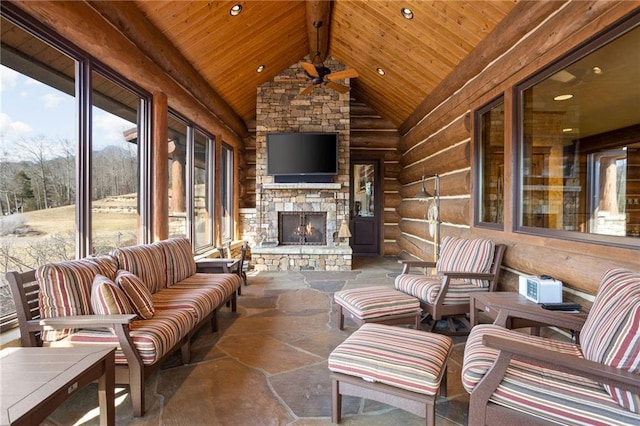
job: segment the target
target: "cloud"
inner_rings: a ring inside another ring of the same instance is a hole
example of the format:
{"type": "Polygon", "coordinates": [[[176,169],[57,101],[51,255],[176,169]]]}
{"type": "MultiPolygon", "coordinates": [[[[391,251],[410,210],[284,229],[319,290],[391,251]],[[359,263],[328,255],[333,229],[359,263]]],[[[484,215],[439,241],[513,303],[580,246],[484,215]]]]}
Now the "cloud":
{"type": "Polygon", "coordinates": [[[4,142],[8,140],[16,140],[21,138],[33,132],[33,128],[27,124],[23,122],[19,121],[12,121],[11,117],[4,113],[0,112],[0,139],[4,142]]]}
{"type": "Polygon", "coordinates": [[[20,74],[13,70],[4,66],[0,66],[0,91],[10,90],[16,87],[17,85],[18,78],[20,74]]]}
{"type": "Polygon", "coordinates": [[[49,93],[40,97],[40,100],[42,100],[46,109],[53,109],[59,105],[63,102],[65,98],[59,95],[53,93],[49,93]]]}
{"type": "MultiPolygon", "coordinates": [[[[94,109],[94,120],[93,118],[94,135],[100,135],[100,139],[108,144],[115,142],[124,142],[123,132],[136,126],[137,125],[114,115],[100,111],[94,109]]],[[[94,140],[97,145],[102,145],[100,141],[94,140]]]]}

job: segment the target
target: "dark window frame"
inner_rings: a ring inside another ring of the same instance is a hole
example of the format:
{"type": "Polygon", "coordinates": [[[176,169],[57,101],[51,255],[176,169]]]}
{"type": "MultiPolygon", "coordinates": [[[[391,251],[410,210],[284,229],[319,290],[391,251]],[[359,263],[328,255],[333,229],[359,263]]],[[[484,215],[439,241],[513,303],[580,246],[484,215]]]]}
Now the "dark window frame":
{"type": "Polygon", "coordinates": [[[594,234],[522,225],[523,211],[523,179],[522,172],[524,168],[523,161],[524,128],[523,124],[524,92],[539,83],[577,61],[582,59],[625,33],[634,29],[640,24],[640,11],[626,17],[590,38],[563,56],[537,71],[514,86],[512,90],[513,101],[512,110],[513,123],[512,130],[512,143],[513,181],[512,192],[513,206],[512,210],[513,232],[523,234],[624,248],[640,248],[640,240],[632,237],[594,234]]]}

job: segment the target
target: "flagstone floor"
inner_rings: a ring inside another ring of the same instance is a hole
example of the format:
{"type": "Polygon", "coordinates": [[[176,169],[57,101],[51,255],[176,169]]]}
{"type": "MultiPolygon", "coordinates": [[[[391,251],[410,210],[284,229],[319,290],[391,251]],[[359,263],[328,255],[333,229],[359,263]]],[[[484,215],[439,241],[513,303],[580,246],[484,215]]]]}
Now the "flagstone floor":
{"type": "MultiPolygon", "coordinates": [[[[338,330],[333,293],[341,289],[377,285],[393,286],[393,279],[401,270],[395,258],[377,257],[354,258],[353,270],[345,272],[264,272],[249,274],[249,286],[243,287],[236,314],[224,308],[219,314],[219,330],[216,334],[204,329],[196,335],[192,345],[192,359],[189,365],[180,365],[178,356],[171,358],[146,383],[147,411],[144,417],[133,418],[127,386],[116,386],[116,424],[122,425],[330,425],[331,401],[327,357],[334,348],[357,328],[347,319],[344,331],[338,330]]],[[[342,425],[424,425],[424,419],[380,403],[353,397],[344,397],[342,425]]],[[[465,339],[458,336],[448,370],[448,397],[438,399],[436,425],[466,425],[469,397],[460,382],[461,361],[465,339]]],[[[51,425],[99,424],[96,390],[91,384],[58,409],[44,424],[51,425]]]]}

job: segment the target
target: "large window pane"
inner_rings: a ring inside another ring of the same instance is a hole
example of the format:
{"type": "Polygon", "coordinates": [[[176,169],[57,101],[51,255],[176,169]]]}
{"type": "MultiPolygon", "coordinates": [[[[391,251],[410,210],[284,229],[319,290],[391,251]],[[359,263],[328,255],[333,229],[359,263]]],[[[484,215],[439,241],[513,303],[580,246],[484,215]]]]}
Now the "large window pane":
{"type": "Polygon", "coordinates": [[[576,60],[562,67],[556,67],[520,87],[519,112],[521,120],[519,195],[520,201],[517,223],[524,231],[533,232],[537,229],[574,239],[581,234],[589,239],[619,244],[638,244],[630,238],[640,238],[640,183],[637,170],[640,163],[640,83],[640,26],[629,30],[618,29],[618,36],[605,44],[600,39],[575,54],[576,60]]]}
{"type": "Polygon", "coordinates": [[[211,165],[210,161],[212,140],[196,129],[195,133],[194,156],[194,210],[193,214],[195,249],[200,248],[212,244],[212,229],[209,211],[210,211],[211,188],[210,175],[211,165]]]}
{"type": "Polygon", "coordinates": [[[76,183],[76,137],[75,60],[18,27],[3,17],[1,21],[2,40],[0,59],[0,161],[0,318],[15,311],[5,275],[8,270],[27,270],[49,262],[76,258],[76,222],[75,217],[76,183]]]}
{"type": "Polygon", "coordinates": [[[137,123],[140,98],[118,84],[93,71],[92,76],[92,208],[92,253],[97,254],[107,253],[118,247],[136,244],[139,218],[138,199],[139,185],[138,136],[139,132],[137,123]]]}
{"type": "Polygon", "coordinates": [[[187,140],[187,128],[186,124],[172,115],[169,115],[168,143],[169,171],[169,189],[168,193],[169,201],[169,237],[187,237],[186,196],[186,176],[187,140]]]}
{"type": "Polygon", "coordinates": [[[504,105],[503,98],[501,97],[478,110],[475,117],[476,141],[476,172],[477,192],[476,225],[494,226],[503,224],[504,214],[503,192],[504,182],[504,105]]]}

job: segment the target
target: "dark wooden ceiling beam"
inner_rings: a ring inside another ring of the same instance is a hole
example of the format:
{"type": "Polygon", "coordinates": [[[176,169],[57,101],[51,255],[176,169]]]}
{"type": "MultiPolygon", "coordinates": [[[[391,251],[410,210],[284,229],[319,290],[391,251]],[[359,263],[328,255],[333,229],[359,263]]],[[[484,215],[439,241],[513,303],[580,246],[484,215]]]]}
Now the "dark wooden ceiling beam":
{"type": "Polygon", "coordinates": [[[247,134],[246,124],[221,96],[215,91],[180,52],[144,15],[133,2],[111,1],[88,1],[89,5],[99,13],[131,41],[179,84],[215,115],[232,129],[240,138],[247,134]]]}
{"type": "Polygon", "coordinates": [[[306,2],[307,28],[310,54],[309,52],[310,61],[313,60],[319,50],[319,60],[324,61],[328,55],[329,45],[329,34],[331,14],[331,6],[332,0],[314,0],[306,2]],[[322,22],[322,26],[318,29],[314,26],[314,22],[322,22]],[[318,41],[318,30],[319,32],[319,44],[318,41]]]}
{"type": "Polygon", "coordinates": [[[428,113],[444,101],[469,80],[480,73],[485,67],[523,38],[529,32],[560,7],[560,2],[543,2],[527,1],[520,3],[495,27],[493,31],[478,44],[456,67],[419,105],[407,119],[399,127],[400,134],[405,135],[417,126],[428,113]]]}

